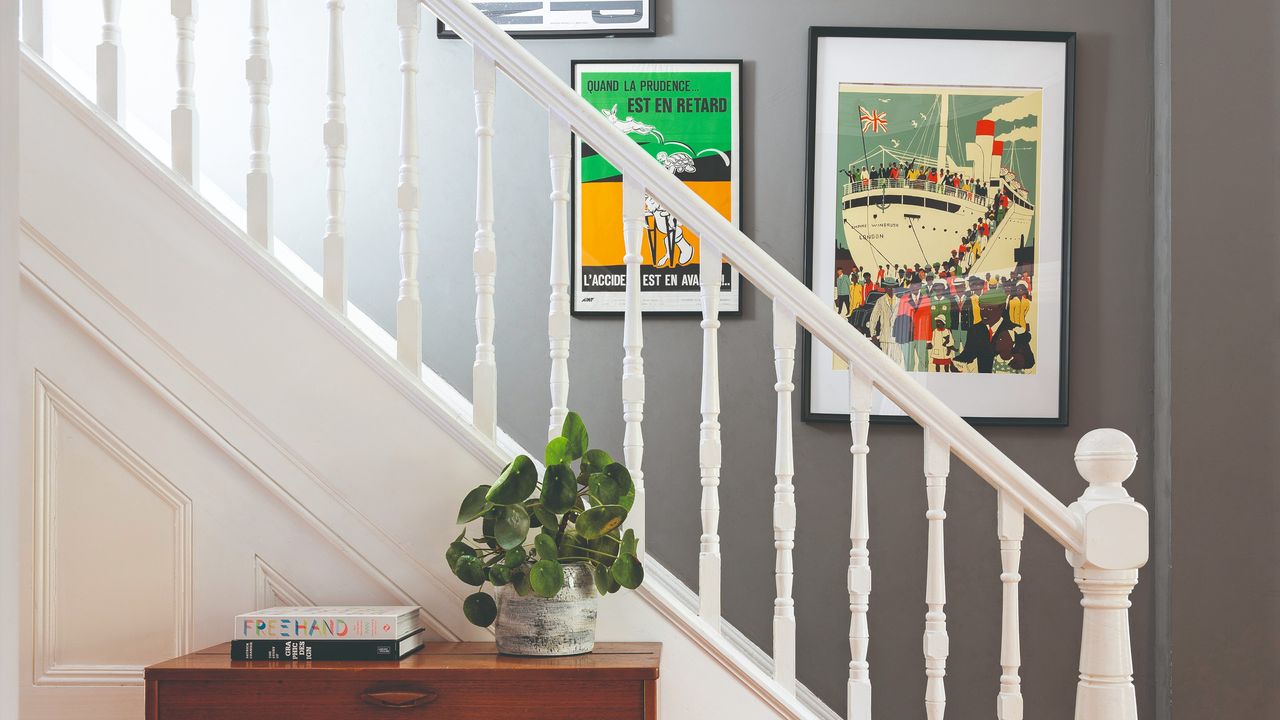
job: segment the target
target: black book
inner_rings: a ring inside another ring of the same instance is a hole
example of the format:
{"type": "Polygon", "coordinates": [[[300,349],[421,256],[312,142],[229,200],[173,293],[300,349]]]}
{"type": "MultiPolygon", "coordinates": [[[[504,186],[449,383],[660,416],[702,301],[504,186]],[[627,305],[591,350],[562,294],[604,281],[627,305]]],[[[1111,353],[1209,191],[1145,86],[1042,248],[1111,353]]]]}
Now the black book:
{"type": "Polygon", "coordinates": [[[397,640],[282,640],[233,640],[231,651],[231,658],[238,661],[255,660],[311,661],[355,661],[400,660],[423,646],[422,628],[397,640]]]}

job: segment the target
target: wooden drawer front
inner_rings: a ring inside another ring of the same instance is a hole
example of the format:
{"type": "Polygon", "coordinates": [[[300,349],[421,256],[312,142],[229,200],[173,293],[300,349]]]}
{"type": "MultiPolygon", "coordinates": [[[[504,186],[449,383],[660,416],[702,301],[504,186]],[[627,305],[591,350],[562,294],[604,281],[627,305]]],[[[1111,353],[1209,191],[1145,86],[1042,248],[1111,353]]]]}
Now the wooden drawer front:
{"type": "Polygon", "coordinates": [[[497,678],[483,682],[466,682],[455,680],[414,682],[346,679],[333,681],[294,678],[284,680],[206,681],[168,679],[155,683],[153,700],[157,709],[153,720],[253,720],[259,718],[296,718],[300,720],[358,720],[363,718],[430,720],[491,720],[508,717],[524,720],[643,720],[645,716],[645,689],[642,681],[533,681],[497,678]]]}

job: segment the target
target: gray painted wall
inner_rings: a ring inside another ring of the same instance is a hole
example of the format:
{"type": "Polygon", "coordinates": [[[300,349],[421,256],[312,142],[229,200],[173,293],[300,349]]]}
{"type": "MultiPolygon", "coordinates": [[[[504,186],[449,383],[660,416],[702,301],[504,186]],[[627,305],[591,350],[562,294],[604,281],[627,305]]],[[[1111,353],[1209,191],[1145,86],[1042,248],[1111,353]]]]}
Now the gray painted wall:
{"type": "Polygon", "coordinates": [[[1244,0],[1224,8],[1191,0],[1172,0],[1172,278],[1172,411],[1174,716],[1179,719],[1280,717],[1280,570],[1274,556],[1280,544],[1280,485],[1264,457],[1280,446],[1280,384],[1266,375],[1266,360],[1280,353],[1280,289],[1275,269],[1280,263],[1280,151],[1280,83],[1275,72],[1280,63],[1280,8],[1271,0],[1244,0]],[[1204,108],[1227,108],[1232,120],[1220,129],[1200,122],[1204,108]],[[1223,142],[1240,151],[1223,153],[1223,142]],[[1224,372],[1226,357],[1234,370],[1224,372]]]}
{"type": "MultiPolygon", "coordinates": [[[[745,167],[744,230],[796,275],[802,271],[808,25],[862,25],[1078,31],[1070,428],[989,429],[985,434],[1065,502],[1084,490],[1070,459],[1078,436],[1098,426],[1117,426],[1133,435],[1144,458],[1129,488],[1144,503],[1151,495],[1152,219],[1151,153],[1152,41],[1150,4],[1091,0],[1068,3],[974,0],[865,4],[828,0],[783,4],[761,0],[661,0],[659,38],[530,42],[534,53],[567,79],[571,58],[744,58],[745,167]]],[[[545,439],[548,365],[546,338],[549,210],[545,115],[505,81],[500,86],[497,132],[499,218],[498,343],[502,426],[532,449],[545,439]]],[[[428,31],[422,46],[423,280],[428,363],[458,388],[469,388],[474,341],[472,275],[474,153],[469,49],[459,42],[437,41],[428,31]]],[[[771,515],[774,405],[770,309],[761,295],[747,291],[742,318],[728,319],[722,331],[725,466],[722,486],[725,614],[767,649],[773,596],[771,515]]],[[[357,304],[391,329],[398,276],[395,194],[399,109],[393,2],[348,4],[350,293],[357,304]]],[[[879,425],[871,432],[872,563],[875,571],[871,660],[878,717],[919,717],[924,686],[921,654],[926,530],[919,430],[879,425]]],[[[799,522],[797,583],[801,679],[835,707],[842,709],[848,658],[846,574],[849,514],[849,438],[847,425],[799,425],[796,439],[799,522]]],[[[700,333],[696,320],[646,319],[646,429],[651,551],[691,585],[696,584],[699,522],[697,453],[700,333]]],[[[273,151],[278,235],[318,267],[323,229],[323,7],[273,4],[273,151]]],[[[971,473],[958,467],[952,475],[947,528],[952,652],[948,685],[952,717],[990,716],[997,690],[1000,588],[994,493],[971,473]]],[[[1059,547],[1032,527],[1025,548],[1023,594],[1024,685],[1029,716],[1051,720],[1071,717],[1079,639],[1079,596],[1059,547]]],[[[239,58],[244,54],[244,2],[202,7],[198,72],[205,170],[222,187],[242,200],[247,142],[247,113],[239,58]]],[[[571,405],[587,417],[597,446],[620,447],[620,319],[574,320],[571,405]]],[[[1141,713],[1148,718],[1152,702],[1152,587],[1147,574],[1135,597],[1133,637],[1141,713]]],[[[153,32],[132,32],[131,66],[144,83],[147,67],[170,67],[164,18],[153,32]]],[[[169,94],[131,98],[132,108],[164,135],[169,94]]],[[[88,38],[95,30],[91,13],[75,13],[88,38]]]]}
{"type": "MultiPolygon", "coordinates": [[[[1150,156],[1151,58],[1150,6],[1145,3],[1067,3],[976,2],[851,7],[839,0],[793,4],[780,14],[773,2],[666,2],[658,39],[532,43],[537,56],[567,77],[569,59],[604,57],[743,57],[745,69],[745,230],[797,275],[802,266],[806,27],[813,24],[1068,29],[1079,32],[1071,397],[1072,425],[1064,429],[991,429],[989,436],[1061,498],[1072,499],[1083,489],[1069,459],[1079,435],[1097,426],[1116,426],[1133,434],[1145,458],[1150,450],[1151,212],[1150,156]]],[[[501,423],[529,447],[542,441],[547,403],[545,338],[548,189],[542,115],[513,90],[500,96],[497,147],[504,164],[499,187],[499,348],[501,423]]],[[[725,611],[730,621],[768,648],[772,597],[771,476],[774,420],[769,306],[759,294],[747,293],[743,318],[725,322],[723,337],[725,467],[722,487],[725,611]]],[[[925,506],[918,430],[877,426],[871,436],[872,563],[875,569],[871,654],[878,716],[918,716],[924,685],[919,645],[924,609],[925,506]]],[[[429,171],[427,216],[442,224],[425,235],[426,306],[448,311],[429,315],[427,361],[460,387],[468,387],[474,338],[470,319],[471,169],[466,51],[454,44],[430,42],[425,51],[425,83],[452,103],[432,120],[423,151],[431,163],[457,169],[456,177],[429,171]]],[[[837,708],[842,707],[847,668],[848,428],[837,426],[801,426],[796,441],[800,526],[797,582],[801,679],[837,708]]],[[[697,463],[699,329],[694,321],[652,319],[645,322],[648,388],[646,478],[649,487],[652,553],[695,586],[699,524],[697,463]]],[[[998,682],[999,570],[994,524],[994,493],[965,469],[953,474],[948,530],[953,654],[949,686],[951,713],[960,718],[990,714],[998,682]]],[[[1029,532],[1024,567],[1025,689],[1029,711],[1046,720],[1070,717],[1078,651],[1079,597],[1059,548],[1036,531],[1029,532]]],[[[620,320],[576,320],[571,405],[583,412],[606,448],[620,446],[620,320]]],[[[1151,713],[1151,585],[1144,583],[1136,597],[1134,641],[1143,715],[1151,713]]],[[[383,293],[377,315],[389,323],[394,272],[356,270],[357,291],[383,293]]],[[[1149,499],[1151,465],[1144,461],[1130,486],[1141,500],[1149,499]]]]}

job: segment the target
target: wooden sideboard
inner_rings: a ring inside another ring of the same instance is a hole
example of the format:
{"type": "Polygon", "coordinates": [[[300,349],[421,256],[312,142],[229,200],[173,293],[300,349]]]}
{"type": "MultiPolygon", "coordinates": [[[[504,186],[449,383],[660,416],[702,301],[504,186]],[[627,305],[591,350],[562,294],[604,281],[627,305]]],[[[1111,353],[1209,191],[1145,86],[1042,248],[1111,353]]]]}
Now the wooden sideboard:
{"type": "Polygon", "coordinates": [[[657,690],[661,645],[643,643],[599,643],[592,654],[563,658],[524,658],[498,655],[493,643],[427,643],[422,650],[398,662],[322,662],[232,661],[227,643],[146,668],[146,720],[253,720],[257,718],[287,718],[299,720],[425,719],[456,720],[560,720],[565,717],[586,720],[654,720],[657,716],[657,690]]]}

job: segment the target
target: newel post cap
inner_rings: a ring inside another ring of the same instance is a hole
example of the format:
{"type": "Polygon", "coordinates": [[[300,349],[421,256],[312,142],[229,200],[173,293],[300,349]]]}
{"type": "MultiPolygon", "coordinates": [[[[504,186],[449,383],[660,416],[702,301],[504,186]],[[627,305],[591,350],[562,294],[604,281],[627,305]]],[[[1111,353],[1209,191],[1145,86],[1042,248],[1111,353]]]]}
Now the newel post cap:
{"type": "Polygon", "coordinates": [[[1084,435],[1078,443],[1074,457],[1078,472],[1093,488],[1112,486],[1119,488],[1132,474],[1136,466],[1138,456],[1135,444],[1129,436],[1123,432],[1115,429],[1104,428],[1094,430],[1084,435]]]}
{"type": "Polygon", "coordinates": [[[1145,508],[1133,500],[1123,485],[1135,470],[1138,457],[1135,445],[1126,433],[1113,429],[1099,429],[1087,433],[1078,443],[1075,455],[1077,469],[1090,486],[1071,508],[1081,519],[1084,538],[1084,551],[1082,555],[1069,552],[1068,557],[1076,568],[1088,566],[1105,570],[1124,570],[1140,568],[1149,557],[1148,514],[1145,508]]]}

